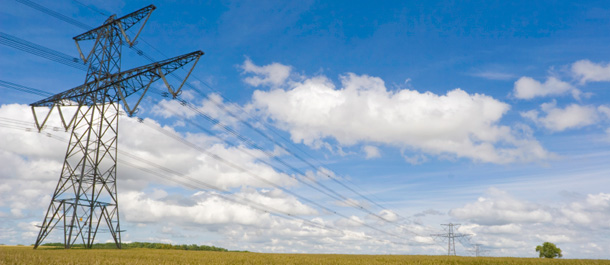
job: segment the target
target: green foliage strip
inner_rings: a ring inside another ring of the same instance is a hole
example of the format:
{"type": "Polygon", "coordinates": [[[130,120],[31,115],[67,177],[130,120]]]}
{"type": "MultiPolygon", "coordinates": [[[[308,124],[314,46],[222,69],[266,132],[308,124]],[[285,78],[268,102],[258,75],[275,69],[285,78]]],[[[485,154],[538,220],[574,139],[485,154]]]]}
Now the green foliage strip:
{"type": "MultiPolygon", "coordinates": [[[[199,245],[194,244],[188,245],[184,244],[180,245],[175,245],[163,243],[136,242],[135,242],[130,243],[123,243],[122,246],[123,249],[133,249],[137,248],[156,249],[169,249],[178,250],[201,251],[209,251],[228,252],[227,249],[213,246],[199,245]]],[[[95,243],[92,248],[95,249],[116,249],[116,245],[113,243],[95,243]]],[[[61,243],[46,243],[41,246],[63,248],[65,244],[61,243]]],[[[72,248],[84,248],[84,244],[75,244],[72,248]]]]}

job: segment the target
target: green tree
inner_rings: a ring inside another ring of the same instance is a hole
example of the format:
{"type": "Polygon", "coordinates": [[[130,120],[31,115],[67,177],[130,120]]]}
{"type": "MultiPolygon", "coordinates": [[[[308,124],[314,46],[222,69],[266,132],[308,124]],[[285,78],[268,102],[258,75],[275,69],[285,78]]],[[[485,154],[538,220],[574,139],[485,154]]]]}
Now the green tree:
{"type": "Polygon", "coordinates": [[[553,258],[557,257],[561,258],[562,256],[561,252],[562,252],[560,248],[558,248],[555,244],[548,242],[544,242],[541,247],[540,245],[536,247],[536,252],[539,252],[539,257],[542,258],[553,258]]]}

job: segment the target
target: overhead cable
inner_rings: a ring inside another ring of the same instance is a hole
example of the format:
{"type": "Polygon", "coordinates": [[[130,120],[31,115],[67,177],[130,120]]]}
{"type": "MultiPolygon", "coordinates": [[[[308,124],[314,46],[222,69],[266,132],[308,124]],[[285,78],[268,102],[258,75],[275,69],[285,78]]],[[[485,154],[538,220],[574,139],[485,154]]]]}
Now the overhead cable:
{"type": "MultiPolygon", "coordinates": [[[[237,119],[242,123],[262,136],[285,150],[299,160],[305,163],[316,171],[320,170],[315,165],[293,152],[283,144],[280,143],[259,129],[254,126],[246,120],[240,117],[228,109],[221,103],[211,100],[215,104],[229,115],[237,119]]],[[[45,7],[39,5],[28,0],[16,0],[19,2],[27,5],[40,11],[53,16],[64,21],[84,29],[89,29],[90,27],[84,24],[60,14],[45,7]]],[[[387,209],[378,203],[350,187],[333,176],[324,172],[320,173],[369,202],[387,211],[387,209]]],[[[273,132],[284,140],[303,153],[313,158],[313,157],[290,141],[275,131],[267,123],[267,127],[273,132]]],[[[140,55],[145,57],[150,60],[154,60],[153,58],[147,55],[141,50],[132,46],[135,51],[140,55]]],[[[349,199],[335,191],[324,186],[325,189],[341,198],[349,199]]],[[[355,208],[365,209],[361,205],[357,205],[350,200],[345,200],[348,204],[352,203],[355,208]]],[[[203,96],[206,95],[190,84],[185,84],[203,96]]],[[[286,163],[287,162],[278,162],[294,170],[301,171],[286,163]]],[[[214,90],[210,85],[195,76],[195,78],[211,89],[214,90]]],[[[389,221],[367,209],[365,210],[371,214],[372,214],[383,220],[389,221]]],[[[236,132],[225,125],[223,129],[228,129],[234,132],[236,132]]],[[[209,120],[210,122],[215,123],[213,119],[209,120]]],[[[245,143],[253,143],[250,141],[245,141],[245,143]]],[[[300,172],[300,174],[305,176],[304,172],[300,172]]],[[[277,160],[277,157],[273,156],[273,159],[277,160]]],[[[148,45],[154,48],[153,46],[145,42],[148,45]]],[[[331,197],[336,199],[338,197],[332,196],[331,197]]],[[[321,185],[316,180],[316,184],[321,185]]],[[[241,107],[242,112],[246,113],[241,107]]],[[[224,98],[220,93],[219,95],[224,98]]],[[[157,51],[161,52],[155,48],[157,51]]]]}
{"type": "Polygon", "coordinates": [[[19,38],[2,32],[0,32],[0,44],[1,44],[17,49],[42,57],[77,69],[87,71],[88,67],[84,63],[83,61],[79,59],[60,52],[42,46],[19,38]]]}

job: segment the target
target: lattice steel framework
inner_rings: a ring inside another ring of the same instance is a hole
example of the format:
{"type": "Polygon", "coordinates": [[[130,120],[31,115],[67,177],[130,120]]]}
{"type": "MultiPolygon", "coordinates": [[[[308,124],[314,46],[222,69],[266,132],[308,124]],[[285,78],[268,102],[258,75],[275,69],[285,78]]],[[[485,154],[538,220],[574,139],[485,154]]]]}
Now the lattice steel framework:
{"type": "Polygon", "coordinates": [[[134,114],[139,104],[153,82],[162,78],[171,95],[176,97],[201,56],[204,52],[198,51],[121,72],[121,44],[133,45],[155,7],[151,5],[120,18],[115,15],[108,18],[102,26],[93,29],[74,38],[81,57],[89,66],[84,84],[31,104],[38,131],[42,131],[53,110],[57,110],[65,131],[72,130],[60,177],[39,232],[34,248],[39,247],[56,226],[63,227],[64,241],[65,248],[71,248],[80,239],[86,248],[91,248],[101,225],[107,227],[117,247],[121,249],[121,233],[117,185],[117,148],[119,116],[122,107],[130,116],[134,114]],[[189,73],[177,89],[171,87],[164,76],[192,62],[189,73]],[[83,55],[79,42],[93,39],[94,44],[87,56],[83,55]],[[143,20],[142,26],[131,40],[126,31],[143,20]],[[47,111],[40,120],[37,111],[38,107],[46,107],[47,111]],[[128,102],[127,97],[138,93],[137,100],[128,102]],[[73,112],[68,113],[62,107],[72,106],[73,112]]]}
{"type": "Polygon", "coordinates": [[[457,229],[460,225],[461,224],[456,224],[451,223],[447,224],[441,224],[441,226],[447,227],[446,232],[448,233],[444,234],[432,234],[431,236],[448,238],[447,239],[448,243],[447,249],[448,253],[448,255],[452,255],[454,256],[456,255],[455,244],[455,238],[457,238],[469,236],[468,234],[457,233],[456,234],[454,229],[457,229]]]}

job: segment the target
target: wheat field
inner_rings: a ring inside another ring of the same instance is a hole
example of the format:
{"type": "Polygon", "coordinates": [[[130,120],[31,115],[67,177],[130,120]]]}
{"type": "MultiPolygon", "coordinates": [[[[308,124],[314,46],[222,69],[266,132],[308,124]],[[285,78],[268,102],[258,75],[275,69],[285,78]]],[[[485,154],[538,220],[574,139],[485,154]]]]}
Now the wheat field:
{"type": "Polygon", "coordinates": [[[80,249],[69,250],[52,248],[40,248],[35,250],[28,246],[0,246],[0,264],[21,264],[25,265],[34,264],[132,264],[221,264],[353,264],[403,264],[436,265],[449,264],[453,265],[470,264],[478,265],[491,264],[529,265],[534,264],[610,264],[610,260],[584,260],[564,259],[512,258],[466,257],[429,256],[415,255],[351,255],[329,254],[277,254],[230,252],[190,251],[178,250],[146,249],[129,249],[119,250],[97,249],[90,250],[80,249]]]}

